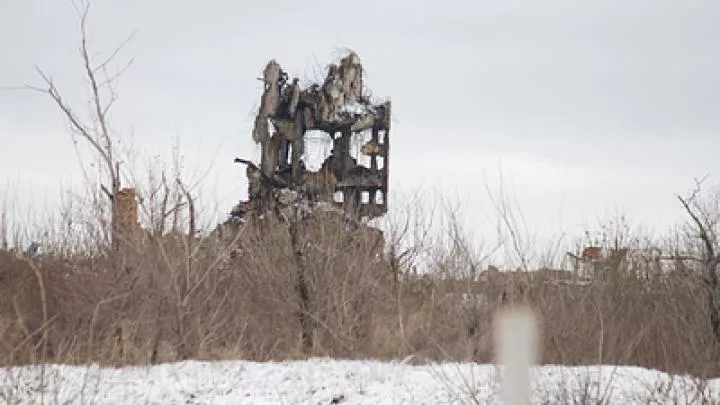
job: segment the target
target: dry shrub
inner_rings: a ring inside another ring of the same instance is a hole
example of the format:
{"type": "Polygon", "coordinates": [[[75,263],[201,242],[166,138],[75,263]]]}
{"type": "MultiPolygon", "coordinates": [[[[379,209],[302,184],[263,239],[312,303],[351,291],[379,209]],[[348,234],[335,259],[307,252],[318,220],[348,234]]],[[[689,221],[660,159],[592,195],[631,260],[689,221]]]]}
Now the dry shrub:
{"type": "Polygon", "coordinates": [[[718,374],[718,349],[708,326],[701,283],[678,272],[636,277],[620,266],[610,266],[591,282],[549,271],[527,272],[478,271],[479,260],[466,253],[460,261],[457,246],[433,247],[430,264],[433,275],[415,275],[406,267],[396,271],[398,261],[383,255],[383,235],[374,229],[351,223],[333,213],[317,213],[298,223],[299,245],[293,246],[287,223],[270,217],[250,219],[241,227],[229,225],[206,238],[190,237],[177,231],[158,236],[144,230],[124,241],[122,268],[113,272],[108,258],[84,256],[19,259],[6,252],[0,253],[0,331],[3,343],[0,354],[6,364],[47,361],[139,364],[190,359],[227,359],[276,360],[311,356],[395,358],[413,355],[413,361],[452,360],[493,361],[492,324],[497,306],[524,300],[538,312],[543,340],[542,362],[554,364],[614,364],[635,365],[706,377],[718,374]],[[304,347],[302,318],[308,319],[312,337],[309,351],[304,347]],[[44,315],[37,274],[41,274],[46,294],[44,315]],[[302,270],[307,299],[299,292],[298,272],[302,270]]]}
{"type": "MultiPolygon", "coordinates": [[[[262,360],[301,356],[299,318],[303,311],[295,277],[297,268],[286,224],[274,219],[253,219],[243,227],[201,239],[173,232],[159,237],[144,231],[125,240],[122,249],[122,267],[114,272],[108,259],[46,257],[35,263],[48,277],[47,282],[53,302],[49,332],[52,350],[51,359],[66,362],[96,362],[118,364],[131,364],[194,358],[214,359],[243,358],[262,360]]],[[[346,222],[336,217],[313,217],[303,224],[303,249],[310,306],[305,311],[313,324],[313,354],[352,356],[369,351],[374,322],[374,305],[387,291],[390,278],[382,254],[382,234],[363,226],[350,228],[346,222]]],[[[3,265],[2,287],[15,294],[4,294],[0,314],[14,326],[7,331],[18,335],[15,341],[22,340],[22,328],[16,327],[12,297],[22,297],[23,317],[34,321],[24,329],[33,331],[39,328],[39,300],[33,272],[26,269],[29,259],[14,260],[3,265]]],[[[32,362],[34,358],[6,357],[6,363],[32,362]]],[[[17,344],[8,343],[10,353],[17,344]]]]}
{"type": "Polygon", "coordinates": [[[0,342],[0,355],[11,361],[33,362],[45,359],[42,350],[45,339],[43,332],[47,330],[47,314],[48,306],[54,307],[55,302],[48,304],[45,292],[44,274],[36,272],[31,263],[7,251],[0,251],[0,342]]]}
{"type": "Polygon", "coordinates": [[[607,269],[609,277],[601,277],[586,285],[556,285],[541,277],[534,280],[532,288],[532,302],[542,318],[542,327],[544,338],[543,362],[558,364],[610,364],[635,365],[659,369],[670,372],[689,372],[696,375],[707,376],[720,372],[717,367],[718,351],[707,323],[707,317],[702,310],[704,304],[698,286],[686,277],[673,274],[642,280],[630,275],[619,273],[617,269],[607,269]]]}

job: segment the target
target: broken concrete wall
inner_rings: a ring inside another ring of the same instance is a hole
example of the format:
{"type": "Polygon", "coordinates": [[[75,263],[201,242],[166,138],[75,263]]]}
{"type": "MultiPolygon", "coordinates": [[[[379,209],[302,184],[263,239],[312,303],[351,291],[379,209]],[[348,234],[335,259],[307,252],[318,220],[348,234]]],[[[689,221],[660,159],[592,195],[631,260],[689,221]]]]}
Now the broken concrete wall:
{"type": "Polygon", "coordinates": [[[253,130],[253,139],[262,146],[259,173],[248,171],[250,185],[249,199],[258,200],[254,207],[270,207],[278,202],[276,196],[296,195],[300,201],[332,203],[359,217],[377,217],[387,212],[390,102],[374,105],[364,96],[363,67],[357,54],[352,51],[337,63],[329,66],[325,80],[303,90],[296,77],[290,83],[286,74],[274,59],[269,62],[263,72],[264,90],[253,130]],[[310,130],[324,132],[333,143],[333,150],[322,164],[319,175],[307,169],[303,159],[306,147],[304,136],[310,130]],[[369,164],[358,163],[358,159],[351,155],[350,144],[363,131],[370,131],[372,136],[358,151],[368,157],[369,164]],[[281,188],[288,188],[293,193],[276,193],[281,188]]]}
{"type": "Polygon", "coordinates": [[[269,137],[268,118],[274,115],[279,103],[280,97],[280,89],[281,71],[280,66],[275,60],[271,60],[267,65],[263,73],[263,78],[265,89],[261,99],[261,103],[259,111],[256,117],[253,133],[253,140],[257,143],[263,142],[269,137]]]}
{"type": "Polygon", "coordinates": [[[344,102],[360,102],[363,95],[363,68],[360,62],[358,55],[354,53],[351,53],[341,60],[339,66],[339,74],[342,86],[342,93],[344,96],[344,102]]]}

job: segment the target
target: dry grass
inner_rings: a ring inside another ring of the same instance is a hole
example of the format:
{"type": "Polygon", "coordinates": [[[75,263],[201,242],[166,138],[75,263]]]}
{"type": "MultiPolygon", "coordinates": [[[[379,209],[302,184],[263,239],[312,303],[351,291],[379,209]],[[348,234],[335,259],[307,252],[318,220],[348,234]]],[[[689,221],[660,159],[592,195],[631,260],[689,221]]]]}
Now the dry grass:
{"type": "Polygon", "coordinates": [[[43,360],[68,363],[139,364],[186,359],[231,359],[276,360],[314,355],[353,358],[397,358],[413,355],[413,361],[456,360],[493,361],[492,318],[503,297],[529,302],[539,315],[542,334],[542,364],[611,364],[636,365],[704,377],[718,375],[718,347],[709,330],[701,284],[677,273],[640,280],[614,268],[585,286],[560,282],[547,272],[484,274],[479,278],[459,276],[468,272],[451,255],[435,249],[433,266],[444,269],[443,277],[411,276],[407,268],[396,278],[390,262],[379,252],[377,233],[350,229],[335,216],[315,217],[302,225],[308,306],[303,308],[297,287],[293,252],[286,224],[271,219],[255,220],[226,235],[190,239],[180,234],[136,237],[126,244],[123,271],[113,272],[106,258],[46,256],[30,260],[0,251],[0,357],[4,364],[34,363],[43,360]],[[303,354],[300,318],[304,313],[313,329],[311,352],[303,354]]]}

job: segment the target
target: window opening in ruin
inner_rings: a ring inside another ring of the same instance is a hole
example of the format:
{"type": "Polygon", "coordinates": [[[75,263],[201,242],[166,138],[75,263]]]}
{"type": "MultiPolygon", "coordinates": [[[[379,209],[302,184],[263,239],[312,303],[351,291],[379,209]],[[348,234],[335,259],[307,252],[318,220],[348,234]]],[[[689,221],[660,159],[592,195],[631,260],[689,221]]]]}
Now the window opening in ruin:
{"type": "Polygon", "coordinates": [[[342,191],[336,191],[333,195],[333,201],[337,203],[343,203],[344,201],[344,196],[342,191]]]}
{"type": "Polygon", "coordinates": [[[285,141],[286,143],[287,154],[285,158],[285,162],[284,163],[285,167],[291,167],[292,165],[292,161],[293,151],[292,142],[288,141],[285,141]]]}
{"type": "Polygon", "coordinates": [[[383,145],[386,143],[386,137],[387,131],[383,130],[379,130],[378,133],[378,144],[383,145]]]}
{"type": "Polygon", "coordinates": [[[375,198],[375,203],[380,205],[384,204],[384,196],[383,192],[378,190],[376,193],[375,198]]]}
{"type": "Polygon", "coordinates": [[[353,133],[350,143],[350,156],[356,160],[357,164],[365,167],[370,169],[371,161],[371,157],[366,155],[361,152],[361,149],[364,144],[368,142],[372,139],[372,130],[366,130],[357,133],[353,133]]]}
{"type": "Polygon", "coordinates": [[[384,157],[380,156],[376,156],[377,166],[378,170],[382,170],[384,167],[384,157]]]}
{"type": "Polygon", "coordinates": [[[370,203],[370,193],[367,191],[362,191],[361,194],[361,201],[363,204],[367,204],[370,203]]]}
{"type": "Polygon", "coordinates": [[[306,170],[316,172],[321,169],[322,165],[331,154],[333,147],[333,142],[330,135],[326,132],[319,130],[307,130],[304,135],[304,152],[301,157],[305,165],[306,170]]]}

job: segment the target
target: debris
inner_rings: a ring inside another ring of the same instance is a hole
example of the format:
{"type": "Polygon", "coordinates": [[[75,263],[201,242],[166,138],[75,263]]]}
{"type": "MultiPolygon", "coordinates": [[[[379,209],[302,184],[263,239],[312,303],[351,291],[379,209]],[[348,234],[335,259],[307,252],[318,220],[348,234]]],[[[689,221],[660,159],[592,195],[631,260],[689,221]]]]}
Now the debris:
{"type": "Polygon", "coordinates": [[[361,152],[366,155],[371,156],[383,155],[384,151],[383,145],[378,144],[373,139],[365,144],[361,148],[361,152]]]}
{"type": "Polygon", "coordinates": [[[249,201],[241,201],[240,203],[236,204],[233,208],[230,213],[230,219],[234,222],[241,223],[245,223],[245,216],[248,212],[252,210],[252,203],[249,201]]]}
{"type": "Polygon", "coordinates": [[[282,205],[290,205],[298,200],[298,192],[294,191],[287,188],[277,190],[277,202],[282,205]]]}
{"type": "Polygon", "coordinates": [[[36,255],[38,252],[40,245],[40,244],[36,242],[32,242],[27,249],[25,253],[26,257],[30,258],[36,255]]]}
{"type": "Polygon", "coordinates": [[[332,401],[331,399],[330,404],[338,404],[342,402],[346,399],[344,395],[341,394],[332,398],[332,401]]]}

